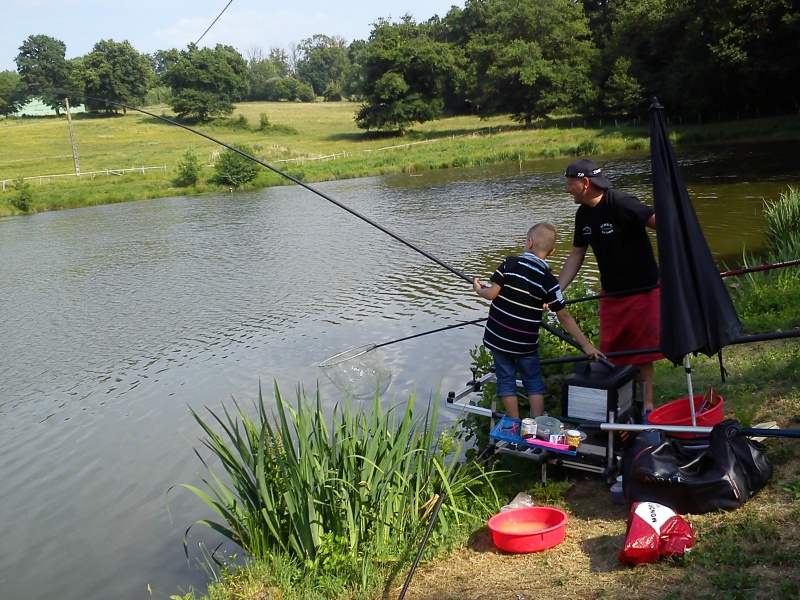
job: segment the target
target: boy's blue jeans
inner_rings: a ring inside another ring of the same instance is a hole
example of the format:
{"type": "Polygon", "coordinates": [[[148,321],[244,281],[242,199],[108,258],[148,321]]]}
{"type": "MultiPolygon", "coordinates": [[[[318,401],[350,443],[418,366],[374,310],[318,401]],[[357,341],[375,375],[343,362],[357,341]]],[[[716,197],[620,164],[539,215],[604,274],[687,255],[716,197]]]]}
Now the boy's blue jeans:
{"type": "Polygon", "coordinates": [[[546,390],[544,379],[540,367],[538,354],[520,355],[507,354],[496,350],[492,350],[497,382],[497,396],[517,396],[516,376],[519,371],[525,394],[530,395],[535,394],[544,395],[546,390]]]}

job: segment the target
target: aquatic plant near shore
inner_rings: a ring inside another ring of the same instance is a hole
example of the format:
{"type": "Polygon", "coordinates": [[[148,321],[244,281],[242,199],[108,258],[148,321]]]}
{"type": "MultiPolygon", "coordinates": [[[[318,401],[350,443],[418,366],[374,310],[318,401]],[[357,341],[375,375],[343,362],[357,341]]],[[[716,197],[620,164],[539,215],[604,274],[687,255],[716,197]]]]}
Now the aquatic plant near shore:
{"type": "MultiPolygon", "coordinates": [[[[797,266],[789,266],[779,269],[749,273],[735,284],[733,295],[735,305],[748,333],[762,333],[788,330],[800,326],[800,287],[797,283],[797,266]]],[[[744,253],[742,263],[745,268],[763,263],[776,264],[800,259],[800,190],[790,186],[787,191],[781,193],[778,201],[766,200],[764,204],[764,214],[767,224],[765,239],[765,259],[756,258],[744,253]]]]}
{"type": "Polygon", "coordinates": [[[298,386],[296,408],[287,405],[275,383],[276,414],[269,414],[260,390],[254,419],[234,400],[236,411],[210,415],[223,432],[191,411],[207,437],[202,441],[223,466],[229,481],[217,476],[207,461],[195,450],[211,476],[203,480],[210,493],[190,484],[184,484],[218,514],[220,521],[198,520],[238,544],[251,556],[262,559],[274,553],[288,554],[311,568],[324,570],[329,567],[363,580],[367,562],[402,561],[429,517],[439,494],[447,493],[434,529],[440,534],[463,521],[482,520],[498,509],[500,503],[488,475],[476,464],[457,466],[461,451],[451,430],[438,432],[438,400],[432,400],[421,418],[415,412],[413,395],[404,408],[394,406],[384,412],[378,396],[369,405],[353,409],[348,399],[335,407],[330,428],[323,413],[319,389],[313,405],[298,386]],[[484,499],[495,498],[490,507],[484,499]]]}

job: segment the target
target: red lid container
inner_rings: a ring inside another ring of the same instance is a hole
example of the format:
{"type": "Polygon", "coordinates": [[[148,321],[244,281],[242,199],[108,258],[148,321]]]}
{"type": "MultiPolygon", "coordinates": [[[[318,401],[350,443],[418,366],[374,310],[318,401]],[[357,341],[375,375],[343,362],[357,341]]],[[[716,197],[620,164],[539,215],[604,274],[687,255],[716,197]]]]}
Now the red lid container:
{"type": "MultiPolygon", "coordinates": [[[[692,426],[691,411],[688,396],[671,402],[653,410],[647,418],[649,424],[659,425],[692,426]]],[[[696,413],[695,418],[696,426],[712,427],[723,420],[723,407],[724,401],[721,396],[715,395],[702,412],[698,412],[703,402],[704,395],[696,395],[693,400],[696,413]]],[[[697,437],[693,434],[684,434],[670,433],[673,437],[688,438],[697,437]]]]}

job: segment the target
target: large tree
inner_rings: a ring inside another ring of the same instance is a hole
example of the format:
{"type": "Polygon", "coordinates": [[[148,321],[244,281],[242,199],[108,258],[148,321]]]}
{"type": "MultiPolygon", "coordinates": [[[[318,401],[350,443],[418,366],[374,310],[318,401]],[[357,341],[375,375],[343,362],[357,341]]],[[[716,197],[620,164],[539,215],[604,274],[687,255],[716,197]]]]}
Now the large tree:
{"type": "Polygon", "coordinates": [[[465,19],[475,27],[465,47],[465,55],[470,66],[465,80],[467,99],[478,108],[479,114],[510,114],[512,119],[526,124],[557,111],[573,111],[582,107],[596,92],[590,77],[596,52],[581,5],[571,0],[480,0],[468,2],[465,19]]]}
{"type": "Polygon", "coordinates": [[[259,46],[252,45],[247,49],[249,74],[249,90],[248,99],[252,101],[277,100],[273,95],[277,80],[288,76],[289,71],[287,53],[278,47],[271,47],[268,57],[259,46]]]}
{"type": "Polygon", "coordinates": [[[103,111],[109,113],[119,111],[119,107],[103,101],[105,100],[119,104],[134,105],[142,103],[154,77],[148,57],[137,52],[127,40],[119,43],[109,40],[104,40],[97,43],[89,54],[82,58],[77,74],[83,82],[86,95],[85,107],[92,112],[103,111]]]}
{"type": "Polygon", "coordinates": [[[150,57],[152,69],[156,76],[160,78],[173,66],[179,61],[181,56],[180,51],[174,48],[169,50],[158,50],[150,57]]]}
{"type": "Polygon", "coordinates": [[[52,108],[58,114],[64,106],[64,99],[68,97],[73,104],[78,96],[76,86],[72,83],[70,64],[65,58],[66,48],[64,42],[45,35],[30,35],[19,48],[20,52],[15,59],[17,70],[30,96],[37,97],[44,103],[52,108]]]}
{"type": "Polygon", "coordinates": [[[297,64],[297,77],[311,86],[316,96],[329,95],[336,93],[340,96],[345,84],[345,79],[350,66],[346,41],[338,36],[333,37],[317,34],[298,45],[299,57],[297,64]]]}
{"type": "Polygon", "coordinates": [[[367,44],[365,40],[354,40],[348,47],[347,51],[349,64],[348,72],[345,76],[345,83],[343,91],[344,95],[350,98],[359,97],[363,88],[361,84],[364,67],[365,51],[367,44]]]}
{"type": "Polygon", "coordinates": [[[0,72],[0,115],[7,116],[16,112],[28,99],[25,87],[19,74],[14,71],[7,70],[0,72]]]}
{"type": "Polygon", "coordinates": [[[186,50],[180,53],[180,58],[163,76],[163,81],[172,89],[173,95],[170,101],[171,108],[183,118],[203,120],[219,116],[227,116],[233,112],[235,102],[246,97],[249,85],[247,64],[243,57],[232,47],[218,44],[214,49],[207,48],[199,49],[192,43],[186,50]]]}
{"type": "Polygon", "coordinates": [[[446,80],[451,74],[455,62],[450,45],[435,40],[427,29],[416,24],[408,14],[397,24],[382,19],[377,22],[361,56],[363,61],[362,88],[364,102],[356,114],[357,126],[364,129],[395,129],[402,135],[413,122],[421,123],[440,118],[443,105],[442,92],[446,80]]]}
{"type": "Polygon", "coordinates": [[[797,111],[800,107],[800,88],[794,84],[800,77],[800,8],[795,0],[642,0],[622,3],[616,7],[612,34],[603,58],[606,64],[613,64],[622,57],[630,62],[630,72],[642,85],[645,97],[656,96],[673,114],[694,118],[733,118],[738,115],[797,111]]]}

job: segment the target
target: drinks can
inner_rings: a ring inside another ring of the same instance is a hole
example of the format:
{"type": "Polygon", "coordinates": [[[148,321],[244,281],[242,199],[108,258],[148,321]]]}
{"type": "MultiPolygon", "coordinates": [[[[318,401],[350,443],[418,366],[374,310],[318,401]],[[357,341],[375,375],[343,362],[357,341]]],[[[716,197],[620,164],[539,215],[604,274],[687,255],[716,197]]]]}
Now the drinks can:
{"type": "Polygon", "coordinates": [[[536,437],[538,425],[535,419],[530,418],[522,419],[520,434],[523,439],[530,439],[536,437]]]}
{"type": "Polygon", "coordinates": [[[577,449],[580,443],[581,439],[581,433],[577,430],[566,430],[566,442],[570,449],[577,449]]]}

